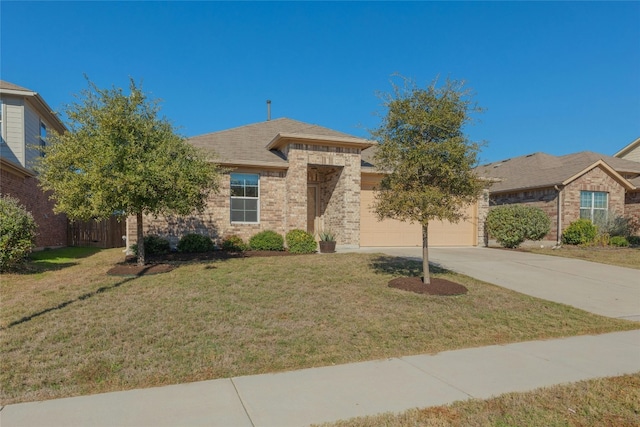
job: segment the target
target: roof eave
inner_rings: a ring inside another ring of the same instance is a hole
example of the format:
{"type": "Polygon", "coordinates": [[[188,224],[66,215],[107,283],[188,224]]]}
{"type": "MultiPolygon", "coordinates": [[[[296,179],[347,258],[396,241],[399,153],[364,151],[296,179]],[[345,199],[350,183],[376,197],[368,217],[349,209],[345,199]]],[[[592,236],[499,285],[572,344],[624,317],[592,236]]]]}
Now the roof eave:
{"type": "Polygon", "coordinates": [[[216,163],[224,167],[231,168],[238,168],[242,167],[255,168],[270,169],[285,170],[289,168],[288,163],[282,162],[259,162],[253,161],[231,160],[223,160],[217,159],[216,163]]]}
{"type": "Polygon", "coordinates": [[[34,172],[19,165],[3,157],[0,157],[0,164],[2,168],[15,175],[18,175],[22,177],[35,177],[36,175],[34,172]]]}
{"type": "Polygon", "coordinates": [[[316,143],[327,146],[365,149],[377,144],[373,141],[352,137],[341,137],[305,134],[293,133],[279,133],[267,144],[266,149],[271,150],[277,150],[285,146],[288,142],[295,141],[310,143],[316,143]]]}
{"type": "Polygon", "coordinates": [[[23,97],[29,99],[33,100],[36,108],[39,112],[46,116],[50,124],[60,133],[66,132],[68,129],[42,97],[36,92],[28,90],[4,89],[0,89],[0,94],[5,94],[23,97]]]}

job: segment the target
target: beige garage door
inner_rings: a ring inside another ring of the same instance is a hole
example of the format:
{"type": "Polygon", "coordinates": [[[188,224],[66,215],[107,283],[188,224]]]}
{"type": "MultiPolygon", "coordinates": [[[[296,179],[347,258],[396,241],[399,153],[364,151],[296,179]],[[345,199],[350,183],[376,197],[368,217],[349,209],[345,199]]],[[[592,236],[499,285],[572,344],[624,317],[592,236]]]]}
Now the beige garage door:
{"type": "MultiPolygon", "coordinates": [[[[377,216],[371,210],[374,200],[373,185],[364,184],[361,194],[361,215],[360,246],[422,246],[422,234],[420,225],[407,223],[389,219],[378,221],[377,216]]],[[[468,207],[467,214],[470,220],[460,222],[456,224],[442,221],[434,221],[429,224],[429,246],[473,246],[477,244],[477,229],[476,225],[477,215],[477,205],[468,207]]]]}

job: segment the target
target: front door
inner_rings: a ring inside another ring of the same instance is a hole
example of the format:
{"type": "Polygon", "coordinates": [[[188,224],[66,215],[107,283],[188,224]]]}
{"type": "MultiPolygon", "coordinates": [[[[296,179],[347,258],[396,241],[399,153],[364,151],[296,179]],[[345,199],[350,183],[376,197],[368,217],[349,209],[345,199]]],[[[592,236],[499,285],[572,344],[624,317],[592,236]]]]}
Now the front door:
{"type": "Polygon", "coordinates": [[[309,185],[307,189],[307,231],[311,234],[315,236],[318,217],[318,187],[313,185],[309,185]]]}

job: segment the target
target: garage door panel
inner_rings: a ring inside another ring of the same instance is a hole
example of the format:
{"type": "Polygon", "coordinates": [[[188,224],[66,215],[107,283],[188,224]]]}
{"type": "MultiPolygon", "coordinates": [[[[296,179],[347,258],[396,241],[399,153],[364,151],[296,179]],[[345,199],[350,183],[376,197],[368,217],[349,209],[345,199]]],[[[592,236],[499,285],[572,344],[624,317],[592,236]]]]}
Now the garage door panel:
{"type": "MultiPolygon", "coordinates": [[[[361,215],[360,246],[422,246],[422,234],[421,225],[389,219],[378,221],[376,214],[371,210],[374,200],[374,193],[372,189],[365,187],[361,193],[361,215]]],[[[472,205],[466,210],[466,216],[470,219],[456,223],[452,223],[445,221],[434,221],[429,224],[429,246],[472,246],[476,244],[476,207],[472,205]]]]}

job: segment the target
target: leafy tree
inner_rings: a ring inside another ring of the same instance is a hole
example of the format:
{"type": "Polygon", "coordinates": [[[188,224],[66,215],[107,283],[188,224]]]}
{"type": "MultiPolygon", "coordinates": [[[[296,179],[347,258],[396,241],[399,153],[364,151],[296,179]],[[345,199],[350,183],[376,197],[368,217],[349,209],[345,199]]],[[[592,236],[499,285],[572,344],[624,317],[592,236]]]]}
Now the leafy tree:
{"type": "Polygon", "coordinates": [[[159,117],[159,104],[157,100],[150,100],[131,79],[128,95],[121,88],[101,89],[88,80],[88,87],[77,96],[77,101],[65,107],[69,131],[63,134],[51,133],[50,140],[38,165],[42,189],[53,191],[56,212],[64,212],[72,219],[106,218],[116,213],[122,216],[135,215],[137,219],[138,264],[143,265],[145,261],[143,231],[143,215],[174,214],[185,215],[204,208],[208,194],[212,191],[218,191],[220,171],[218,167],[177,134],[172,124],[164,117],[159,117]]]}
{"type": "Polygon", "coordinates": [[[428,227],[431,220],[445,220],[456,222],[464,218],[464,207],[475,201],[484,188],[472,170],[477,164],[479,144],[469,141],[463,132],[463,127],[471,121],[470,114],[483,111],[471,100],[471,95],[462,82],[448,80],[439,87],[436,80],[425,88],[420,88],[411,80],[405,78],[403,87],[393,84],[393,93],[382,94],[383,105],[387,110],[380,126],[371,132],[373,137],[378,143],[375,159],[376,167],[384,174],[376,193],[374,208],[379,218],[391,218],[403,221],[416,222],[422,226],[424,284],[430,284],[428,264],[428,227]]]}

